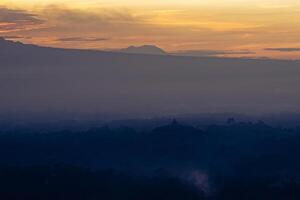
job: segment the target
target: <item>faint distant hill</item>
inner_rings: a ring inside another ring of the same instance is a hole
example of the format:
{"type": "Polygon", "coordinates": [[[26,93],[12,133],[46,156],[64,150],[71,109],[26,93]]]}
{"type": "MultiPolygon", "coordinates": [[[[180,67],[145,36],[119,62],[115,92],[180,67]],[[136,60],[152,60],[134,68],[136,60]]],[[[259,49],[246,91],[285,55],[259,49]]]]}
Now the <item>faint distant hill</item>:
{"type": "Polygon", "coordinates": [[[38,48],[38,46],[26,44],[24,44],[20,42],[16,42],[4,39],[5,38],[0,37],[0,49],[1,53],[3,53],[7,51],[13,51],[29,49],[38,48]]]}
{"type": "Polygon", "coordinates": [[[140,54],[146,54],[159,55],[163,55],[167,53],[162,49],[156,46],[152,45],[144,45],[142,46],[131,46],[127,48],[123,49],[122,49],[119,51],[125,53],[140,54]]]}

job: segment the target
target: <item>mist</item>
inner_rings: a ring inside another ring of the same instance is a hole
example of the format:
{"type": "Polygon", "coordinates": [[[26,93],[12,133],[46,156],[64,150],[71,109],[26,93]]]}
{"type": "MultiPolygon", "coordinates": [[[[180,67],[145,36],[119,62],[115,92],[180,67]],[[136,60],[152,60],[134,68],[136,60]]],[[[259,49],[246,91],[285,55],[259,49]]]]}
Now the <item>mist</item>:
{"type": "Polygon", "coordinates": [[[2,40],[0,62],[0,89],[1,93],[0,104],[0,112],[10,114],[21,115],[33,113],[37,113],[45,115],[53,113],[71,113],[77,116],[98,115],[133,117],[139,117],[190,114],[207,112],[212,113],[232,112],[253,114],[291,112],[300,111],[299,103],[300,98],[299,87],[300,81],[298,77],[300,61],[257,59],[203,58],[162,55],[148,55],[82,50],[58,49],[40,47],[2,40]]]}

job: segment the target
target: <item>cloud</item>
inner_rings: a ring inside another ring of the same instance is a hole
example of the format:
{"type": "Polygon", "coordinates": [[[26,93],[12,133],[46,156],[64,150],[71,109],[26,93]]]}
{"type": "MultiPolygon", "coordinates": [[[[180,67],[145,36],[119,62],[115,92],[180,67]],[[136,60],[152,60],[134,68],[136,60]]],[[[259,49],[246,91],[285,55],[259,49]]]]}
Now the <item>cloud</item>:
{"type": "Polygon", "coordinates": [[[49,6],[44,9],[42,15],[47,19],[49,23],[55,24],[54,28],[59,29],[59,28],[67,30],[72,30],[84,32],[86,30],[83,28],[89,28],[88,31],[95,30],[104,30],[109,27],[113,27],[122,30],[119,26],[125,27],[125,26],[130,24],[134,24],[138,21],[137,17],[133,16],[129,11],[120,9],[99,9],[91,10],[87,11],[78,9],[71,9],[55,6],[49,6]]]}
{"type": "Polygon", "coordinates": [[[45,20],[43,28],[17,33],[23,35],[31,36],[33,43],[49,46],[59,47],[92,49],[105,48],[122,48],[131,45],[141,45],[145,43],[152,43],[152,41],[144,41],[153,38],[162,37],[162,31],[158,30],[154,25],[150,25],[145,22],[146,17],[142,14],[138,14],[131,10],[120,8],[92,8],[87,10],[78,8],[72,8],[61,6],[47,6],[39,9],[38,12],[40,17],[45,20]],[[106,41],[110,40],[109,47],[106,41]]]}
{"type": "Polygon", "coordinates": [[[185,51],[181,51],[172,53],[176,55],[193,56],[220,56],[237,55],[250,55],[255,54],[255,52],[248,50],[189,50],[185,51]]]}
{"type": "Polygon", "coordinates": [[[19,10],[11,9],[3,7],[0,7],[0,32],[10,32],[15,31],[26,30],[31,29],[38,25],[42,24],[44,21],[38,18],[38,16],[34,14],[29,13],[23,10],[19,10]]]}
{"type": "Polygon", "coordinates": [[[11,40],[24,39],[30,39],[33,37],[27,36],[13,35],[0,35],[0,37],[10,40],[11,38],[11,40]]]}
{"type": "MultiPolygon", "coordinates": [[[[255,23],[246,19],[249,13],[241,14],[241,21],[235,16],[227,16],[225,11],[218,14],[214,12],[214,17],[209,17],[211,10],[200,12],[197,10],[190,10],[186,8],[182,10],[167,10],[158,8],[144,9],[117,7],[96,6],[87,8],[81,7],[74,7],[63,4],[55,4],[57,5],[35,7],[32,11],[28,11],[12,9],[4,9],[8,13],[10,17],[2,18],[0,22],[0,35],[11,35],[22,36],[25,38],[10,38],[13,40],[18,40],[28,43],[32,43],[46,46],[74,48],[101,49],[117,49],[124,48],[131,45],[140,46],[146,44],[151,44],[158,45],[169,51],[174,51],[182,49],[217,49],[216,51],[207,51],[207,50],[183,52],[197,56],[214,56],[245,55],[254,54],[254,52],[246,51],[242,50],[238,51],[223,51],[219,49],[256,49],[255,45],[264,43],[263,47],[259,46],[259,49],[265,48],[267,44],[280,37],[286,33],[278,33],[277,35],[270,37],[273,32],[271,27],[267,29],[262,27],[257,27],[261,23],[255,23]],[[1,33],[5,26],[9,28],[10,32],[1,33]],[[241,27],[240,24],[246,24],[241,27]]],[[[5,15],[2,7],[0,17],[5,15]]],[[[292,35],[288,40],[296,40],[292,35]]]]}
{"type": "MultiPolygon", "coordinates": [[[[31,37],[31,39],[25,38],[14,38],[13,40],[19,40],[28,43],[32,43],[47,46],[73,48],[97,48],[103,48],[104,41],[110,40],[110,48],[125,46],[120,44],[120,41],[127,45],[131,44],[132,39],[126,39],[129,37],[144,34],[146,30],[141,18],[129,10],[121,8],[92,8],[87,10],[78,8],[72,8],[59,5],[53,5],[51,6],[44,6],[40,7],[34,11],[35,15],[22,11],[28,18],[34,18],[31,20],[37,23],[42,19],[43,24],[30,29],[28,26],[24,29],[14,30],[14,33],[7,32],[3,32],[2,35],[13,35],[27,37],[31,37]],[[113,40],[110,38],[117,38],[113,40]]],[[[17,13],[22,12],[20,11],[14,11],[17,13]]]]}
{"type": "MultiPolygon", "coordinates": [[[[144,25],[140,17],[136,16],[126,9],[100,8],[92,8],[87,11],[83,9],[69,8],[61,6],[47,6],[39,9],[39,14],[45,21],[44,27],[37,30],[27,31],[26,34],[32,36],[48,38],[52,37],[51,41],[58,42],[79,42],[92,42],[103,41],[113,37],[116,38],[128,37],[134,35],[145,32],[144,25]]],[[[20,33],[24,35],[24,32],[20,33]]]]}
{"type": "Polygon", "coordinates": [[[63,42],[93,42],[104,41],[109,40],[109,38],[95,37],[63,37],[61,38],[57,38],[56,41],[63,42]]]}
{"type": "Polygon", "coordinates": [[[264,50],[270,51],[274,51],[287,52],[300,52],[300,48],[265,48],[264,50]]]}

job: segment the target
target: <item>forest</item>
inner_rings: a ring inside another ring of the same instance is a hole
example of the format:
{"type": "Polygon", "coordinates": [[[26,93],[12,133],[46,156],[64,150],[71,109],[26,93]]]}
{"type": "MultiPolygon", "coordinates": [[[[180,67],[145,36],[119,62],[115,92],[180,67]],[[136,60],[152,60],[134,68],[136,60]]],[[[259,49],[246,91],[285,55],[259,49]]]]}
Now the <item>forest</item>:
{"type": "Polygon", "coordinates": [[[239,122],[229,118],[225,124],[213,124],[200,128],[185,124],[174,120],[168,124],[151,129],[139,130],[125,126],[112,128],[108,126],[94,127],[84,130],[65,130],[39,131],[28,128],[2,130],[0,136],[0,190],[1,199],[138,199],[244,199],[300,199],[300,164],[299,160],[300,150],[300,131],[296,128],[273,127],[261,121],[255,122],[239,122]]]}

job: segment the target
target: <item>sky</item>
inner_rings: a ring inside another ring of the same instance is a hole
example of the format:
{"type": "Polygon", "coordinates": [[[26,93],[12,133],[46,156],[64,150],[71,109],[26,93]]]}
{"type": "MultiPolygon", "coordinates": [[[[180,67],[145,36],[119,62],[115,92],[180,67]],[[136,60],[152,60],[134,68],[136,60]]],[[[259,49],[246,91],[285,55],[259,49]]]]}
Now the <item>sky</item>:
{"type": "Polygon", "coordinates": [[[169,52],[184,51],[209,52],[210,54],[224,52],[221,56],[246,57],[265,57],[291,59],[300,59],[300,0],[212,0],[208,1],[196,0],[78,0],[0,0],[0,35],[7,39],[46,46],[69,48],[94,49],[118,49],[133,45],[142,45],[147,44],[156,45],[169,52]]]}

